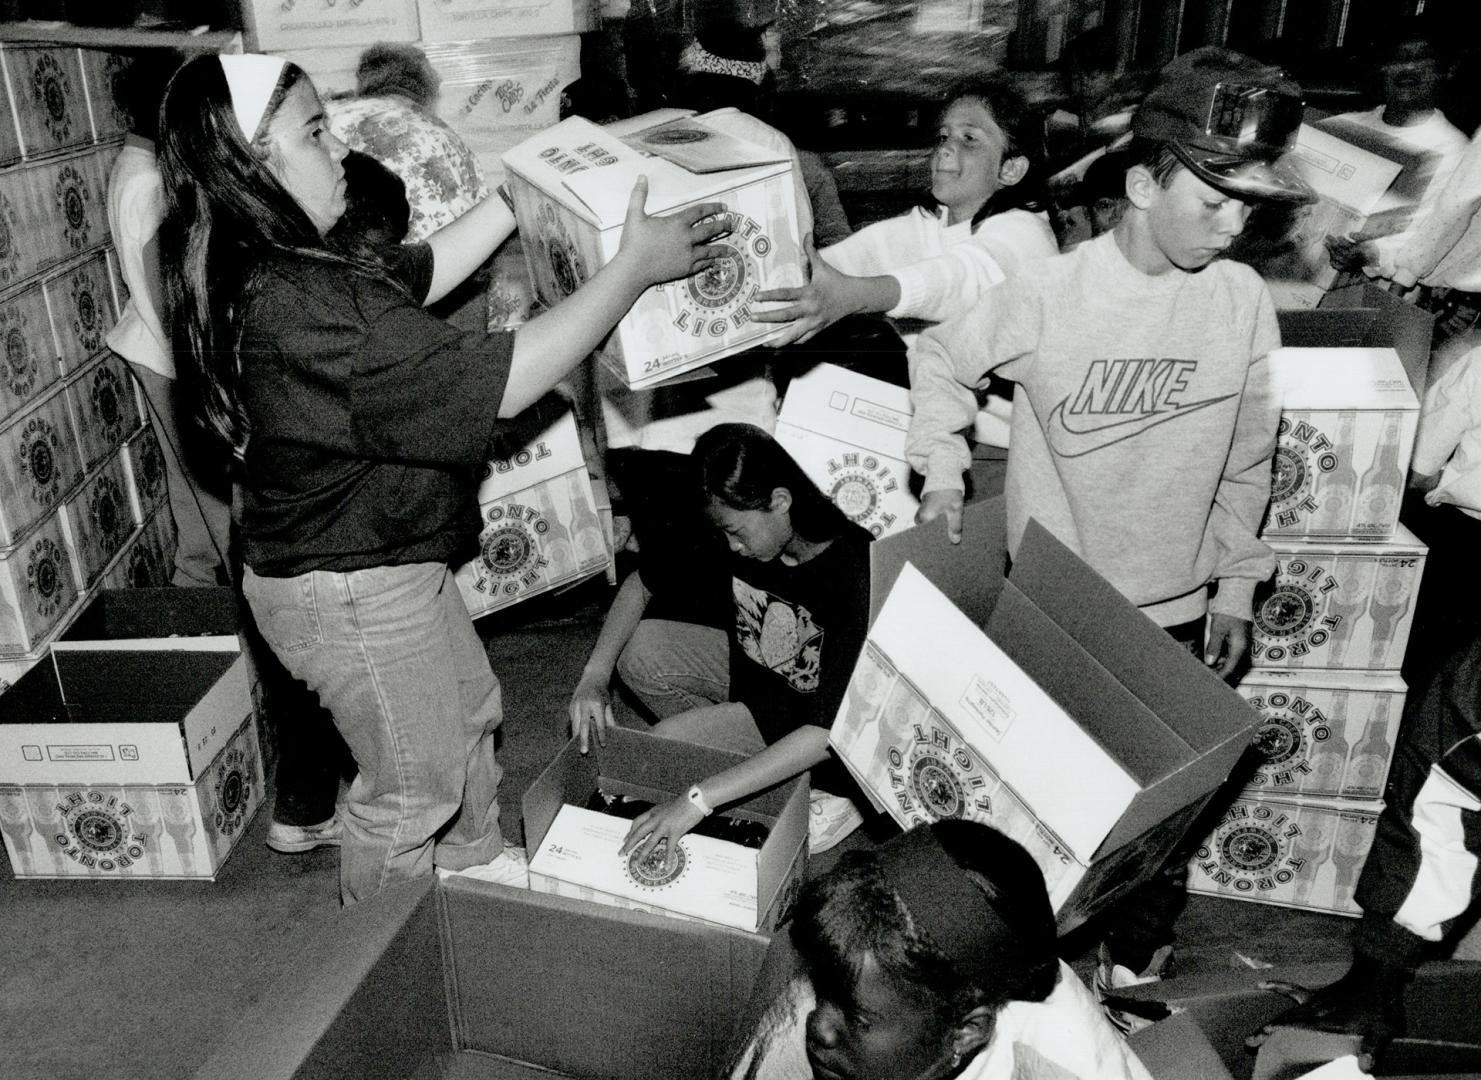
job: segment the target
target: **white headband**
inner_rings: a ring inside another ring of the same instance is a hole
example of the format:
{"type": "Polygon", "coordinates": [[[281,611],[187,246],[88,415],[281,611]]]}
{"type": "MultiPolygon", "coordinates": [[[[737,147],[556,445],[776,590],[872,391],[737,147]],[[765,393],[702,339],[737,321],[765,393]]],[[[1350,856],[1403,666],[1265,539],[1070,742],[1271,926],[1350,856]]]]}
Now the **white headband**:
{"type": "Polygon", "coordinates": [[[250,142],[255,138],[286,63],[282,58],[258,54],[226,54],[219,57],[229,88],[234,114],[244,137],[250,142]]]}

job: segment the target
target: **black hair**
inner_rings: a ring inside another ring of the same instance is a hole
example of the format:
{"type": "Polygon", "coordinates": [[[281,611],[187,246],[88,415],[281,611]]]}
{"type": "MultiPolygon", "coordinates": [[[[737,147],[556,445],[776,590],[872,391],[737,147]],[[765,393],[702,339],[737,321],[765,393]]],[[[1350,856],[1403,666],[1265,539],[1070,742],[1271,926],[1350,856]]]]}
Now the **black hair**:
{"type": "MultiPolygon", "coordinates": [[[[242,398],[240,358],[237,351],[242,317],[252,297],[255,275],[265,260],[281,254],[352,269],[406,291],[374,255],[356,247],[341,247],[321,237],[313,222],[268,168],[262,148],[249,141],[237,124],[220,56],[204,55],[187,62],[174,76],[165,95],[158,152],[166,210],[158,233],[162,283],[182,388],[206,427],[242,455],[250,432],[242,398]]],[[[290,90],[307,76],[297,66],[286,64],[264,115],[265,124],[290,90]]]]}
{"type": "Polygon", "coordinates": [[[926,825],[950,858],[979,886],[1020,945],[1031,942],[1041,945],[1039,961],[1017,980],[1004,981],[1000,970],[969,970],[942,950],[914,921],[896,893],[887,884],[874,851],[858,850],[845,853],[829,871],[805,883],[791,915],[790,937],[820,997],[848,1003],[866,956],[872,956],[878,968],[913,997],[926,1001],[942,1026],[954,1026],[974,1010],[984,1006],[996,1010],[1011,1001],[1044,1001],[1059,980],[1055,922],[1040,869],[1022,846],[993,827],[972,821],[949,819],[926,825]]]}
{"type": "Polygon", "coordinates": [[[174,49],[152,48],[126,51],[118,54],[126,62],[112,80],[112,89],[118,105],[129,118],[129,129],[135,136],[154,142],[158,137],[161,108],[170,79],[188,57],[185,53],[174,49]]]}
{"type": "MultiPolygon", "coordinates": [[[[947,95],[940,111],[942,117],[955,102],[964,99],[976,99],[984,105],[1006,138],[1003,160],[1021,155],[1029,168],[1017,184],[1000,187],[972,216],[971,225],[973,232],[985,218],[1012,209],[1023,209],[1038,213],[1049,205],[1044,174],[1045,153],[1042,124],[1021,94],[1007,80],[997,77],[968,79],[955,85],[947,95]]],[[[929,195],[923,204],[933,211],[940,205],[929,195]]]]}
{"type": "Polygon", "coordinates": [[[754,425],[741,423],[722,423],[699,435],[692,452],[703,493],[738,511],[770,509],[772,491],[784,487],[792,496],[790,518],[793,531],[812,542],[835,539],[850,526],[849,518],[831,502],[771,434],[754,425]]]}
{"type": "Polygon", "coordinates": [[[1123,156],[1127,170],[1138,165],[1147,169],[1159,185],[1165,189],[1170,185],[1178,170],[1186,167],[1167,142],[1135,135],[1119,152],[1123,156]]]}
{"type": "Polygon", "coordinates": [[[1078,201],[1088,206],[1099,199],[1126,199],[1125,176],[1133,161],[1123,151],[1110,151],[1090,163],[1077,187],[1078,201]]]}
{"type": "Polygon", "coordinates": [[[434,106],[440,86],[440,79],[423,51],[417,45],[381,42],[368,47],[360,56],[356,71],[357,93],[361,96],[401,95],[428,110],[434,106]]]}
{"type": "Polygon", "coordinates": [[[326,238],[332,243],[351,248],[357,245],[375,246],[402,243],[409,229],[410,211],[404,183],[398,175],[372,156],[352,149],[342,162],[346,184],[346,209],[326,238]]]}

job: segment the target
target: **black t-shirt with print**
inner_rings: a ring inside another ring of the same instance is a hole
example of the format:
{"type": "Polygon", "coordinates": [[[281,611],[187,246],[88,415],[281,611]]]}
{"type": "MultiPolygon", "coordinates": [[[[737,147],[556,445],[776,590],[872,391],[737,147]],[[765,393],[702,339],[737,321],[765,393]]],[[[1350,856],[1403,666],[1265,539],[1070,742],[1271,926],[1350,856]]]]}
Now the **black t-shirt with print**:
{"type": "MultiPolygon", "coordinates": [[[[747,706],[768,746],[806,724],[830,728],[842,701],[867,631],[870,533],[853,524],[820,554],[800,565],[788,565],[779,558],[766,563],[736,557],[732,564],[732,586],[735,605],[735,624],[730,643],[730,698],[747,706]]],[[[857,790],[839,762],[833,758],[813,769],[813,787],[851,797],[857,790]]]]}
{"type": "Polygon", "coordinates": [[[421,244],[390,249],[391,266],[407,291],[349,269],[302,258],[278,257],[261,269],[246,311],[240,347],[244,401],[252,428],[244,462],[243,531],[245,562],[259,574],[286,578],[319,569],[343,571],[416,562],[455,562],[473,553],[479,526],[476,494],[479,470],[487,459],[512,358],[512,333],[463,333],[426,312],[418,303],[431,288],[432,250],[421,244]]]}

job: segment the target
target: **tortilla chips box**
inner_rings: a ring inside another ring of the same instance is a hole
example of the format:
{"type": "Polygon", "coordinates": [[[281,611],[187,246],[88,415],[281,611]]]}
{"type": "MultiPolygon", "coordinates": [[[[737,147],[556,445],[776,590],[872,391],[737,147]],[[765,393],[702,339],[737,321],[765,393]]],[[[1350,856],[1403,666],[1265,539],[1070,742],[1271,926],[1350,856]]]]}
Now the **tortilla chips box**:
{"type": "MultiPolygon", "coordinates": [[[[1042,869],[1062,933],[1074,928],[1152,874],[1186,833],[1246,747],[1260,717],[1212,672],[1178,645],[1038,524],[1032,521],[982,630],[911,564],[904,567],[875,619],[830,734],[830,743],[865,791],[904,828],[946,817],[989,823],[1022,843],[1042,869]]],[[[977,529],[964,542],[983,546],[979,574],[1001,578],[1004,553],[977,529]]]]}
{"type": "Polygon", "coordinates": [[[604,572],[610,560],[573,414],[568,412],[508,457],[487,463],[478,495],[482,523],[478,555],[457,569],[454,578],[472,616],[479,617],[545,591],[604,572]]]}
{"type": "Polygon", "coordinates": [[[1419,403],[1396,351],[1390,348],[1285,348],[1271,355],[1271,378],[1282,401],[1269,511],[1261,534],[1266,538],[1309,537],[1381,541],[1394,535],[1418,422],[1419,403]]]}
{"type": "Polygon", "coordinates": [[[729,234],[713,242],[724,249],[717,264],[697,274],[646,289],[601,347],[599,356],[628,386],[639,389],[772,340],[784,327],[754,321],[750,315],[759,291],[804,283],[791,159],[706,126],[703,115],[664,123],[620,137],[581,118],[571,117],[523,142],[503,156],[509,190],[536,294],[547,307],[561,302],[617,254],[632,187],[640,175],[649,177],[646,213],[661,216],[704,201],[724,203],[729,234]]]}
{"type": "Polygon", "coordinates": [[[789,383],[774,436],[818,486],[848,518],[879,537],[911,528],[920,502],[909,491],[910,468],[905,457],[905,441],[912,413],[908,390],[825,363],[789,383]]]}

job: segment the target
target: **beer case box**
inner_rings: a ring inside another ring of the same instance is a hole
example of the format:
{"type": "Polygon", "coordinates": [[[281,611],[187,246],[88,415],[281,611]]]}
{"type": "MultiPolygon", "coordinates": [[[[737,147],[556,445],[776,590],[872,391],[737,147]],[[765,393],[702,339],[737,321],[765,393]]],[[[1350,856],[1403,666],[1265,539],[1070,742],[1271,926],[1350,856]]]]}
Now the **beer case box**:
{"type": "Polygon", "coordinates": [[[1245,794],[1376,800],[1383,797],[1407,692],[1406,683],[1396,674],[1318,670],[1287,671],[1256,669],[1247,673],[1236,689],[1260,714],[1262,719],[1253,743],[1263,758],[1245,794]]]}
{"type": "Polygon", "coordinates": [[[45,654],[29,657],[0,660],[0,695],[6,691],[27,672],[45,659],[45,654]]]}
{"type": "Polygon", "coordinates": [[[1282,348],[1270,358],[1272,383],[1282,402],[1269,508],[1261,534],[1266,538],[1308,537],[1381,541],[1390,538],[1396,526],[1419,416],[1419,403],[1397,352],[1391,348],[1282,348]]]}
{"type": "Polygon", "coordinates": [[[0,547],[15,544],[40,521],[51,515],[82,481],[84,474],[78,446],[65,396],[58,387],[24,413],[10,419],[0,431],[0,547]]]}
{"type": "Polygon", "coordinates": [[[471,614],[477,618],[533,596],[605,571],[609,558],[585,465],[574,415],[569,411],[506,458],[489,462],[477,495],[482,522],[478,554],[455,571],[455,581],[471,614]]]}
{"type": "Polygon", "coordinates": [[[908,390],[824,362],[790,383],[779,415],[775,437],[823,492],[852,520],[878,537],[912,527],[919,502],[909,489],[911,470],[905,456],[905,442],[912,413],[908,390]]]}
{"type": "Polygon", "coordinates": [[[631,190],[639,176],[649,177],[646,212],[659,216],[712,200],[725,204],[730,233],[714,242],[724,249],[717,264],[698,274],[645,289],[599,350],[601,360],[631,388],[643,388],[774,339],[783,329],[750,318],[756,295],[762,290],[803,284],[803,272],[795,204],[795,178],[789,158],[706,127],[703,114],[636,131],[624,139],[575,116],[519,144],[504,155],[507,181],[536,295],[548,307],[561,302],[617,254],[631,190]],[[709,170],[703,155],[712,154],[714,171],[695,172],[661,156],[665,153],[709,170]]]}
{"type": "Polygon", "coordinates": [[[100,462],[111,458],[128,439],[143,426],[140,408],[140,394],[126,360],[116,354],[106,353],[97,357],[65,382],[65,391],[72,416],[84,467],[91,470],[100,462]]]}
{"type": "Polygon", "coordinates": [[[22,289],[0,300],[0,425],[38,400],[60,377],[57,348],[53,339],[43,289],[38,285],[22,289]]]}
{"type": "Polygon", "coordinates": [[[978,551],[976,573],[1000,583],[990,616],[975,623],[910,565],[902,569],[872,626],[831,731],[830,743],[867,793],[904,828],[946,817],[964,817],[994,825],[1023,844],[1041,867],[1063,933],[1077,926],[1152,874],[1184,835],[1246,747],[1260,718],[1243,700],[1036,523],[1031,521],[1006,582],[1002,540],[973,529],[970,518],[963,528],[978,551]]]}
{"type": "Polygon", "coordinates": [[[81,59],[76,49],[59,46],[7,46],[0,54],[10,86],[15,120],[23,155],[32,159],[91,144],[92,138],[81,59]]]}
{"type": "Polygon", "coordinates": [[[19,139],[19,133],[14,122],[14,109],[12,103],[12,97],[7,80],[3,74],[3,68],[0,68],[0,169],[16,162],[21,159],[21,145],[19,139]]]}
{"type": "Polygon", "coordinates": [[[248,51],[275,52],[281,49],[302,48],[307,41],[326,47],[373,44],[377,42],[415,42],[419,36],[416,0],[363,0],[355,5],[332,0],[245,0],[241,6],[245,29],[244,41],[248,51]]]}
{"type": "Polygon", "coordinates": [[[94,141],[99,143],[122,138],[131,127],[131,119],[121,103],[127,97],[119,85],[119,80],[134,62],[140,62],[117,52],[99,49],[82,48],[78,50],[82,68],[94,141]]]}
{"type": "Polygon", "coordinates": [[[82,589],[89,589],[98,581],[114,558],[123,550],[135,531],[128,494],[128,481],[121,459],[116,456],[109,459],[84,481],[78,492],[65,502],[60,511],[63,533],[76,566],[82,589]]]}
{"type": "Polygon", "coordinates": [[[1397,671],[1402,667],[1413,618],[1413,607],[1424,569],[1427,548],[1402,524],[1387,542],[1270,540],[1278,564],[1273,578],[1256,589],[1250,656],[1255,668],[1397,671]]]}
{"type": "Polygon", "coordinates": [[[167,512],[157,511],[136,530],[122,551],[104,573],[103,584],[105,588],[154,588],[170,586],[174,571],[176,537],[173,521],[167,512]]]}
{"type": "Polygon", "coordinates": [[[50,647],[57,651],[114,651],[122,649],[149,651],[175,651],[195,649],[230,652],[240,651],[238,601],[230,587],[191,588],[159,587],[133,588],[102,588],[92,593],[50,647]]]}
{"type": "Polygon", "coordinates": [[[54,513],[17,544],[0,550],[0,658],[33,655],[74,606],[80,595],[79,577],[64,536],[60,517],[54,513]]]}
{"type": "Polygon", "coordinates": [[[46,280],[44,287],[64,373],[76,372],[106,347],[105,337],[118,318],[105,252],[46,280]]]}
{"type": "Polygon", "coordinates": [[[34,186],[36,200],[42,212],[31,228],[26,230],[21,242],[37,244],[34,269],[44,270],[100,247],[110,237],[106,216],[106,194],[107,178],[98,155],[88,153],[48,161],[25,170],[26,177],[34,186]]]}
{"type": "Polygon", "coordinates": [[[662,739],[644,732],[620,728],[609,731],[606,745],[594,744],[584,756],[573,738],[524,794],[523,809],[532,890],[651,912],[674,913],[746,931],[770,931],[776,927],[800,888],[806,865],[809,808],[808,785],[802,776],[775,786],[727,810],[726,815],[764,824],[770,831],[760,850],[689,834],[679,841],[681,856],[670,868],[661,860],[616,854],[632,822],[582,809],[594,793],[634,797],[658,804],[683,795],[690,785],[745,761],[743,754],[662,739]]]}
{"type": "Polygon", "coordinates": [[[0,731],[0,806],[4,806],[6,845],[16,877],[161,878],[214,878],[263,801],[264,773],[244,658],[229,652],[192,650],[153,652],[120,650],[52,653],[50,664],[38,665],[11,689],[0,731]]]}
{"type": "Polygon", "coordinates": [[[1383,806],[1381,801],[1333,800],[1242,795],[1229,808],[1189,861],[1189,892],[1355,917],[1363,914],[1353,899],[1357,880],[1368,855],[1383,806]]]}
{"type": "Polygon", "coordinates": [[[417,6],[422,39],[430,43],[551,35],[574,35],[600,29],[597,0],[418,0],[417,6]]]}
{"type": "Polygon", "coordinates": [[[131,505],[136,522],[142,525],[168,504],[168,492],[166,466],[163,448],[153,424],[145,423],[139,431],[125,440],[122,454],[130,481],[131,505]]]}

